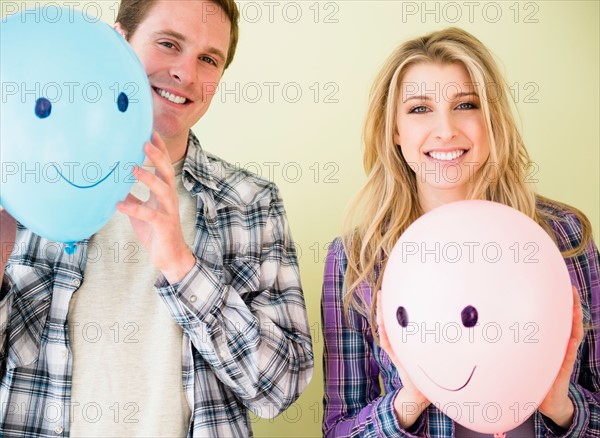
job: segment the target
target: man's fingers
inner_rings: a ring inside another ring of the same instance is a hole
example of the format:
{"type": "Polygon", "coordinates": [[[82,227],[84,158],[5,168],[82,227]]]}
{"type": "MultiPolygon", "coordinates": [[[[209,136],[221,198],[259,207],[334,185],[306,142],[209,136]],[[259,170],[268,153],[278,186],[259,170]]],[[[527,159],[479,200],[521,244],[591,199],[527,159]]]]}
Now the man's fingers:
{"type": "Polygon", "coordinates": [[[175,176],[173,167],[170,156],[165,144],[157,133],[155,132],[152,137],[152,142],[147,142],[144,147],[146,154],[156,168],[156,174],[170,186],[175,188],[174,181],[175,176]]]}
{"type": "Polygon", "coordinates": [[[140,199],[130,193],[126,196],[126,197],[124,201],[122,201],[122,203],[126,203],[141,204],[144,202],[140,200],[140,199]]]}
{"type": "Polygon", "coordinates": [[[165,143],[157,132],[153,132],[151,140],[152,144],[154,145],[169,157],[168,149],[167,148],[165,143]]]}
{"type": "Polygon", "coordinates": [[[171,206],[172,202],[165,202],[166,199],[170,199],[170,196],[172,192],[168,184],[163,180],[151,172],[144,169],[140,167],[136,166],[134,170],[134,175],[138,180],[147,186],[154,196],[158,198],[161,204],[162,204],[166,207],[171,206]]]}
{"type": "Polygon", "coordinates": [[[118,210],[132,218],[138,219],[144,222],[150,223],[154,223],[159,217],[158,211],[153,208],[148,207],[141,202],[140,203],[134,201],[130,202],[125,201],[117,204],[118,210]]]}

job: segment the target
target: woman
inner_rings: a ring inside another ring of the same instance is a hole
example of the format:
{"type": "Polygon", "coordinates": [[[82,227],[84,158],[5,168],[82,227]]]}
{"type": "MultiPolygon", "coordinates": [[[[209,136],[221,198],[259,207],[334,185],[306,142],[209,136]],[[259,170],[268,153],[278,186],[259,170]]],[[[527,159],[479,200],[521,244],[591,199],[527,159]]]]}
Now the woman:
{"type": "Polygon", "coordinates": [[[372,89],[365,129],[365,163],[368,179],[352,207],[343,238],[331,244],[326,262],[322,304],[324,350],[325,408],[323,431],[325,436],[446,437],[484,436],[465,429],[448,418],[424,397],[408,378],[393,354],[381,320],[377,315],[377,296],[385,263],[394,245],[406,228],[421,215],[445,203],[467,199],[484,199],[502,203],[519,210],[540,224],[553,238],[562,252],[575,288],[572,334],[561,370],[550,391],[533,416],[507,436],[528,437],[562,436],[583,437],[600,436],[600,342],[593,328],[600,322],[599,253],[592,240],[590,223],[580,211],[537,195],[525,181],[530,160],[511,114],[508,88],[489,52],[481,42],[463,30],[450,28],[406,42],[391,55],[378,76],[372,89]],[[453,166],[452,179],[446,177],[449,166],[453,166]],[[582,319],[588,329],[584,333],[582,319]]]}

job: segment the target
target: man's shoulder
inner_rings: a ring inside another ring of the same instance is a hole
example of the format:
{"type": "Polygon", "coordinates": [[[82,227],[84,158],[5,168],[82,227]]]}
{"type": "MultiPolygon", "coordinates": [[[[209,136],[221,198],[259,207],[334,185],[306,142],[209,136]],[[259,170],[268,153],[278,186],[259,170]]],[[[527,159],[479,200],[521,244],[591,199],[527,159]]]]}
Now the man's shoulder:
{"type": "Polygon", "coordinates": [[[204,151],[207,167],[206,171],[214,183],[216,190],[215,196],[222,202],[233,204],[254,204],[263,200],[279,199],[279,190],[275,183],[246,169],[242,168],[239,164],[234,164],[227,161],[210,152],[204,151]]]}

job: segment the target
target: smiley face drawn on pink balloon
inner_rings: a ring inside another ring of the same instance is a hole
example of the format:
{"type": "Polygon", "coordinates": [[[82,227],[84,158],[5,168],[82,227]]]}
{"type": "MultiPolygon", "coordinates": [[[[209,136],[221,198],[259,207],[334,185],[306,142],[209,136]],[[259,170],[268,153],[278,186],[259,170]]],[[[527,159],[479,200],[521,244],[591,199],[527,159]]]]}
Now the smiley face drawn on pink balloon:
{"type": "Polygon", "coordinates": [[[469,376],[463,385],[459,387],[454,389],[450,388],[447,388],[439,384],[432,379],[426,372],[423,368],[419,366],[420,369],[422,370],[426,377],[430,379],[435,385],[444,390],[452,392],[459,391],[467,386],[471,380],[476,369],[476,366],[474,366],[469,376]]]}
{"type": "Polygon", "coordinates": [[[484,201],[461,201],[440,207],[421,217],[406,230],[389,257],[382,283],[382,311],[387,333],[396,356],[417,388],[438,408],[455,421],[472,430],[490,434],[512,430],[527,419],[537,408],[552,384],[562,363],[570,333],[572,301],[570,278],[563,259],[555,244],[541,227],[520,212],[500,204],[484,201]]]}
{"type": "MultiPolygon", "coordinates": [[[[463,326],[467,328],[473,327],[477,324],[478,318],[478,313],[476,308],[468,304],[461,312],[461,318],[463,326]]],[[[450,388],[442,385],[434,380],[420,364],[418,367],[431,382],[438,387],[446,391],[453,392],[459,391],[466,387],[472,379],[477,367],[478,366],[474,365],[464,384],[458,387],[450,388]]],[[[396,316],[399,326],[406,328],[409,322],[407,310],[403,306],[399,306],[396,312],[396,316]]]]}

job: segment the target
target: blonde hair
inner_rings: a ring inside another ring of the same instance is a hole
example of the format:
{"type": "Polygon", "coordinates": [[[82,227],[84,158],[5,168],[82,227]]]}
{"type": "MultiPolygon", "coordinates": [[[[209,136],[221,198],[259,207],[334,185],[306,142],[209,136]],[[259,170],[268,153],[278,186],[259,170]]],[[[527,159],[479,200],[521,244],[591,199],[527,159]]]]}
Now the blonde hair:
{"type": "MultiPolygon", "coordinates": [[[[502,203],[522,212],[537,222],[554,238],[546,219],[559,219],[544,210],[536,208],[536,201],[548,202],[574,211],[582,226],[582,240],[579,246],[563,253],[566,258],[581,253],[591,236],[591,226],[584,214],[569,206],[537,196],[531,186],[526,183],[527,171],[532,164],[512,115],[509,89],[490,52],[478,39],[460,28],[448,28],[406,42],[396,49],[387,60],[378,75],[371,90],[364,130],[364,165],[368,178],[352,204],[344,224],[343,242],[348,261],[345,278],[345,310],[351,306],[366,316],[368,308],[361,286],[363,282],[370,284],[372,292],[379,290],[382,272],[393,247],[407,227],[422,214],[418,198],[415,174],[403,157],[399,147],[394,142],[396,116],[403,78],[410,67],[422,63],[452,64],[458,63],[464,66],[480,99],[489,139],[490,153],[487,160],[472,177],[473,184],[467,199],[483,199],[502,203]]],[[[377,299],[373,292],[371,311],[372,323],[377,299]]]]}

